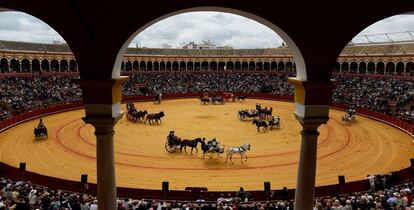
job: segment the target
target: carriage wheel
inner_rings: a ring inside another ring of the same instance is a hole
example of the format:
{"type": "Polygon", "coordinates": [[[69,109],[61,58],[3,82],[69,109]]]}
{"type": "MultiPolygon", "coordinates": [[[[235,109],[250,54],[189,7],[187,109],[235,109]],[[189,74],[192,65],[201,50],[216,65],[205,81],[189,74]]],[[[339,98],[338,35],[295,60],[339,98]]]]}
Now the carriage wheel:
{"type": "Polygon", "coordinates": [[[168,142],[165,143],[165,149],[168,151],[166,152],[173,153],[177,150],[176,149],[175,145],[171,144],[168,142]]]}
{"type": "Polygon", "coordinates": [[[239,112],[237,115],[237,116],[239,120],[242,120],[243,118],[239,112]]]}
{"type": "Polygon", "coordinates": [[[207,151],[205,155],[207,158],[208,159],[218,159],[220,155],[220,154],[215,151],[214,151],[208,150],[210,151],[207,151]]]}

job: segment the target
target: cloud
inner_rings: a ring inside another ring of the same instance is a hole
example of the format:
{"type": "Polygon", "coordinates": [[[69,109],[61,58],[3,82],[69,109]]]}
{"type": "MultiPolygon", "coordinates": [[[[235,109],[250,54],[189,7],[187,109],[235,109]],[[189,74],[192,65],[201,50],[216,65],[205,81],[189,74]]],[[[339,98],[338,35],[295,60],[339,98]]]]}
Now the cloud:
{"type": "Polygon", "coordinates": [[[54,30],[44,22],[32,16],[19,12],[0,12],[0,40],[20,41],[29,42],[51,43],[54,41],[64,41],[62,37],[54,30]]]}
{"type": "Polygon", "coordinates": [[[282,39],[273,31],[269,28],[253,20],[236,15],[227,13],[211,12],[191,12],[170,17],[154,24],[142,32],[132,41],[131,46],[135,46],[136,42],[141,47],[157,48],[162,46],[162,44],[168,44],[175,48],[180,47],[185,43],[192,42],[200,43],[204,40],[210,40],[217,46],[231,45],[235,48],[273,48],[281,45],[282,39]],[[161,36],[159,35],[167,32],[167,36],[161,36]]]}

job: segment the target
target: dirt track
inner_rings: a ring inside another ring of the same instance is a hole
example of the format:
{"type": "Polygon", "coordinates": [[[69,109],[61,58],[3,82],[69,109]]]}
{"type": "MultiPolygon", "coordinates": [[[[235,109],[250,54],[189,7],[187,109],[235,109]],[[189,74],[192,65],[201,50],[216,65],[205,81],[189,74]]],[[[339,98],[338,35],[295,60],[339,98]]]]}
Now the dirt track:
{"type": "MultiPolygon", "coordinates": [[[[230,103],[223,105],[201,106],[196,99],[163,101],[160,106],[149,103],[136,103],[137,109],[147,109],[150,113],[164,111],[166,115],[161,125],[135,124],[127,121],[125,117],[117,124],[115,139],[117,182],[118,186],[154,189],[160,189],[162,181],[169,180],[171,189],[183,189],[188,186],[206,187],[210,190],[236,190],[240,185],[249,190],[263,190],[263,181],[271,181],[272,189],[278,189],[284,186],[291,188],[295,186],[300,137],[299,133],[300,125],[293,117],[293,103],[249,99],[244,103],[230,103]],[[226,147],[250,143],[252,147],[247,154],[248,158],[247,164],[240,164],[240,159],[236,158],[233,164],[224,164],[224,158],[215,160],[201,160],[200,154],[194,155],[185,152],[167,153],[164,146],[169,130],[175,130],[176,135],[182,138],[192,139],[197,137],[216,138],[226,147]],[[260,103],[264,106],[272,106],[274,110],[281,118],[281,129],[259,133],[250,121],[241,122],[236,118],[237,111],[243,108],[253,109],[256,103],[260,103]]],[[[362,179],[368,174],[384,173],[409,166],[409,161],[414,155],[413,138],[399,130],[388,125],[357,115],[357,123],[351,126],[345,126],[340,120],[342,112],[331,110],[331,119],[327,125],[321,126],[318,150],[317,186],[337,183],[337,175],[345,175],[347,181],[362,179]]],[[[84,115],[83,109],[44,117],[44,121],[50,132],[49,139],[42,141],[34,141],[33,130],[39,120],[23,123],[0,134],[1,161],[17,167],[20,161],[27,162],[27,170],[71,180],[79,180],[82,173],[89,173],[89,182],[95,182],[95,142],[92,126],[84,124],[80,118],[84,115]]]]}

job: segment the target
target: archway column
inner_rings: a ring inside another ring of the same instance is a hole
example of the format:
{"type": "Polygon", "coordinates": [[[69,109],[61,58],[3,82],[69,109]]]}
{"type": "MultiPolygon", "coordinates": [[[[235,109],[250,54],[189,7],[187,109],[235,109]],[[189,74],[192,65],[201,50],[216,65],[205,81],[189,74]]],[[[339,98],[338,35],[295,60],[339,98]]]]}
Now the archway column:
{"type": "Polygon", "coordinates": [[[73,81],[79,84],[83,92],[83,102],[85,105],[85,117],[82,118],[84,122],[92,125],[95,129],[94,135],[95,134],[97,143],[96,149],[97,171],[97,193],[99,209],[116,209],[117,207],[116,199],[117,199],[115,176],[114,147],[114,125],[122,118],[123,114],[120,107],[122,98],[121,87],[122,83],[127,80],[128,77],[121,77],[116,79],[100,80],[85,80],[81,79],[73,81]]]}
{"type": "Polygon", "coordinates": [[[295,93],[294,97],[295,103],[295,112],[294,114],[296,118],[302,126],[301,135],[301,145],[299,163],[298,167],[297,182],[295,194],[295,210],[305,210],[312,209],[314,201],[317,158],[317,142],[319,134],[318,127],[323,124],[326,124],[329,118],[329,106],[331,102],[334,84],[333,82],[320,82],[302,81],[296,78],[289,78],[289,82],[295,86],[295,93]]]}

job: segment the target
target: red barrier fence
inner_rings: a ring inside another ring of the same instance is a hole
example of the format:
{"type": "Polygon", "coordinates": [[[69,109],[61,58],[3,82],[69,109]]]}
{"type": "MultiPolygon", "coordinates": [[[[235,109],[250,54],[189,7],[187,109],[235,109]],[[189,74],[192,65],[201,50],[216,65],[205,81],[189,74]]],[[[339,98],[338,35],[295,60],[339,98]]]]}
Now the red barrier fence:
{"type": "MultiPolygon", "coordinates": [[[[79,192],[83,191],[90,194],[96,194],[96,184],[88,184],[88,188],[85,190],[79,181],[66,180],[54,177],[43,175],[28,171],[23,172],[18,168],[0,162],[0,175],[6,177],[13,179],[30,181],[35,184],[48,187],[54,189],[58,188],[63,190],[79,192]]],[[[166,195],[162,190],[156,190],[129,188],[117,187],[119,197],[158,199],[162,199],[166,198],[172,200],[196,200],[200,194],[204,198],[217,199],[221,193],[227,194],[232,192],[215,192],[213,191],[199,192],[176,190],[169,191],[166,195]]],[[[0,122],[0,132],[18,124],[41,116],[77,109],[83,108],[83,104],[79,103],[69,104],[55,105],[44,109],[40,109],[18,115],[6,120],[0,122]]],[[[347,183],[341,187],[337,184],[316,187],[315,194],[318,197],[341,194],[344,193],[365,191],[368,190],[368,180],[361,180],[347,183]]],[[[405,122],[384,114],[372,111],[361,109],[357,109],[357,113],[389,124],[401,129],[414,136],[414,125],[405,122]]],[[[235,93],[235,95],[243,95],[249,98],[290,101],[294,100],[292,96],[281,96],[268,94],[252,93],[235,93]]],[[[175,99],[200,97],[203,93],[190,93],[186,94],[164,94],[162,99],[175,99]]],[[[413,169],[410,166],[397,172],[401,182],[410,179],[413,175],[413,169]]],[[[154,98],[151,96],[124,96],[123,102],[142,101],[150,101],[154,98]]],[[[266,200],[266,194],[262,191],[249,191],[256,200],[266,200]]],[[[332,107],[343,110],[346,106],[339,104],[333,104],[332,107]]],[[[289,197],[293,198],[294,194],[294,190],[289,190],[289,197]]],[[[220,96],[223,93],[213,93],[220,96]]],[[[276,191],[276,194],[280,194],[281,191],[276,191]]]]}

